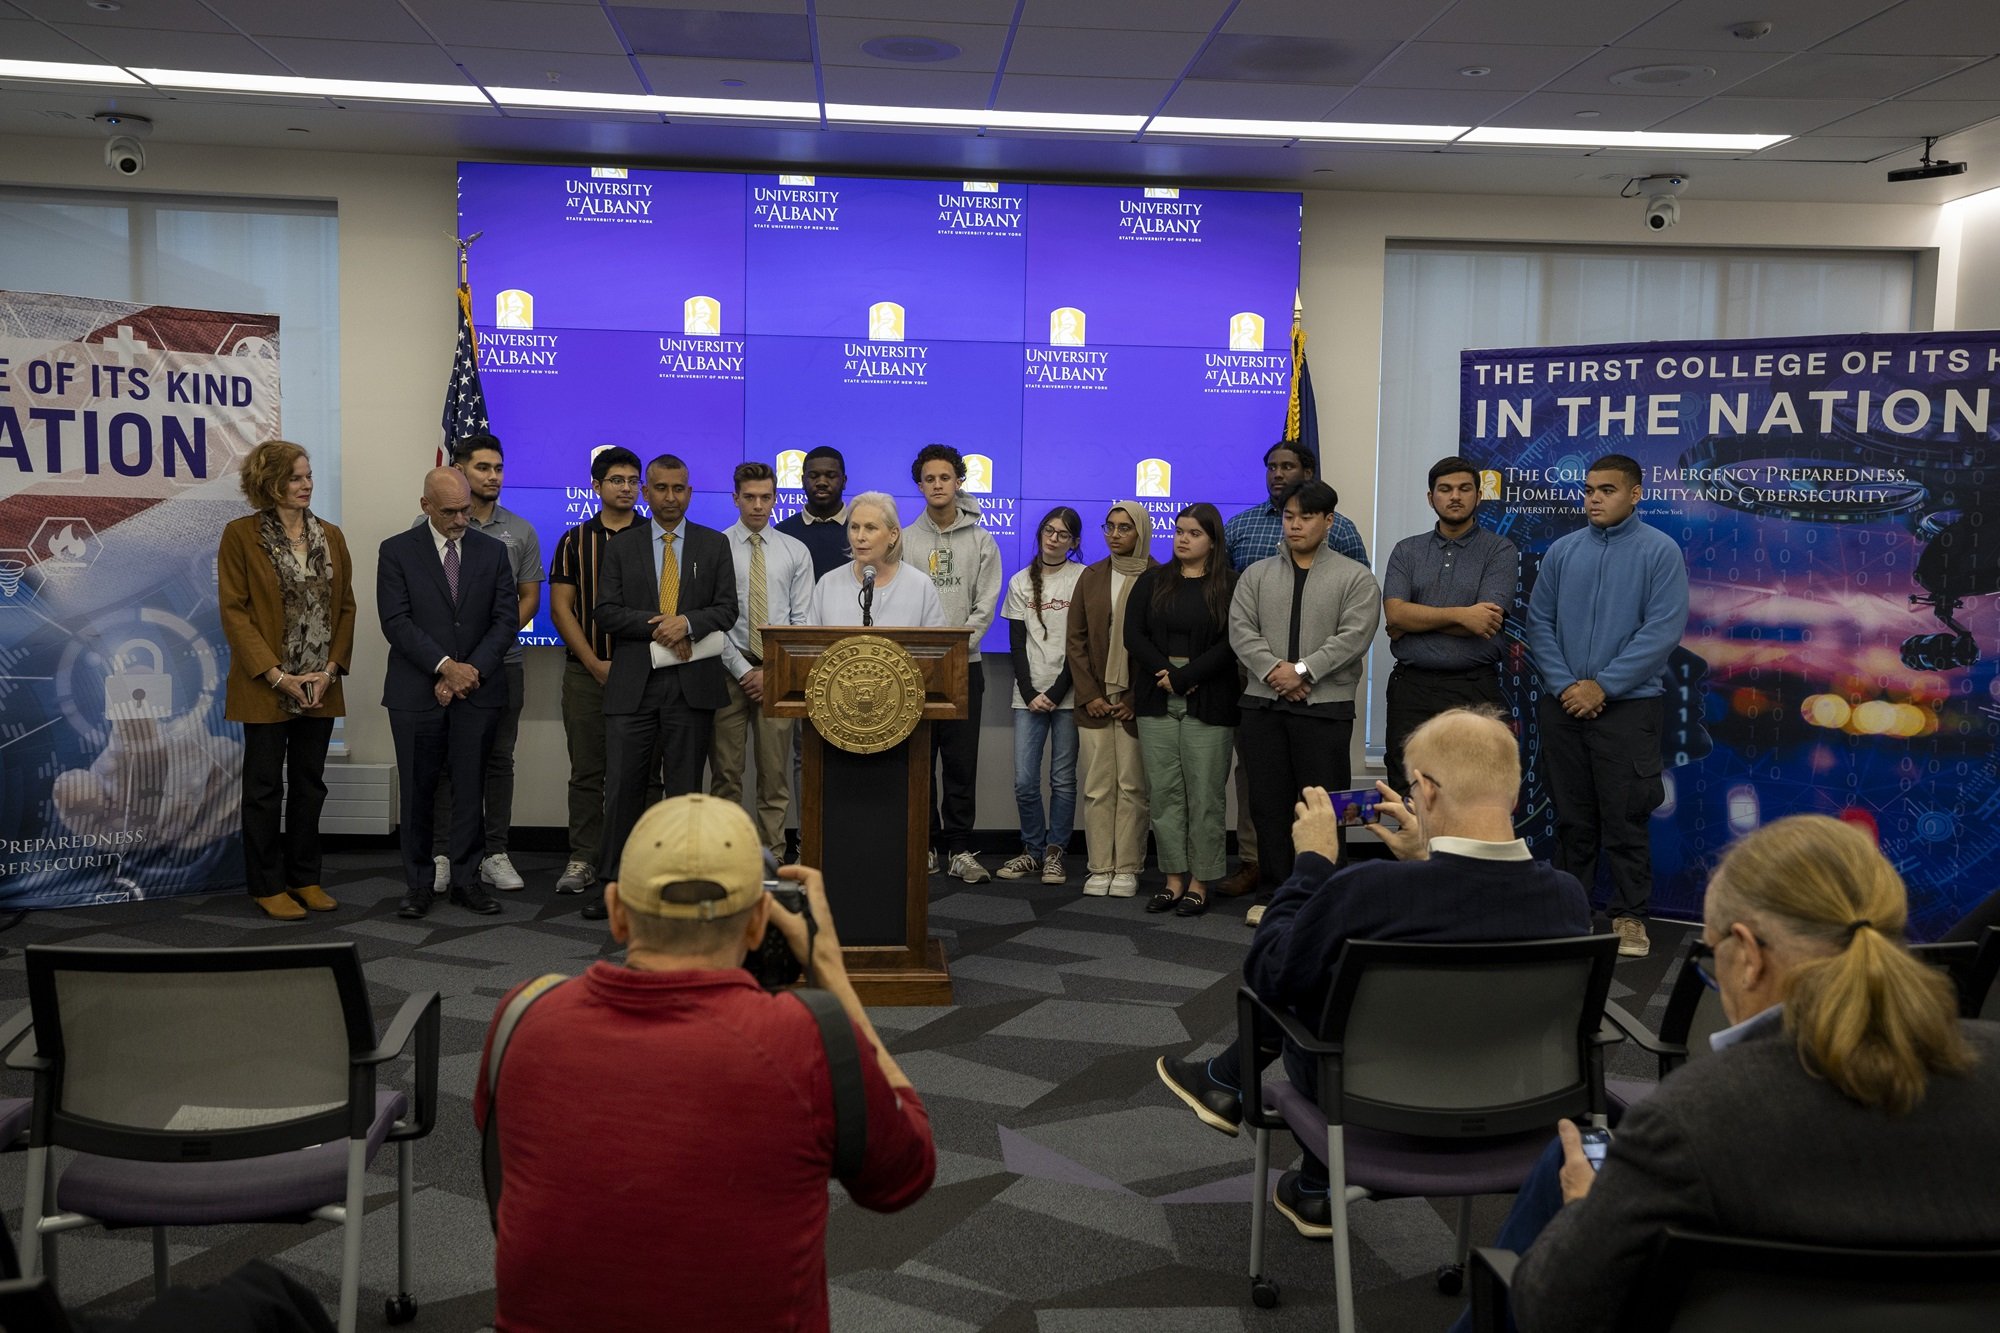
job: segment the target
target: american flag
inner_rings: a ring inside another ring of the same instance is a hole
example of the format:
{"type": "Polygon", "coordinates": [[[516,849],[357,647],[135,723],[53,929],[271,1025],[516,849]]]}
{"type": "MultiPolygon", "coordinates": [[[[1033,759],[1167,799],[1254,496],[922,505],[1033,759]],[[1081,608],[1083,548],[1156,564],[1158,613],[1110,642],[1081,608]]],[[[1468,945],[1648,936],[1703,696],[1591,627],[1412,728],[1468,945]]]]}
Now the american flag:
{"type": "Polygon", "coordinates": [[[458,315],[455,353],[445,396],[442,418],[443,439],[440,454],[442,460],[454,441],[469,435],[488,433],[490,426],[486,403],[478,372],[476,340],[472,324],[469,286],[461,282],[457,290],[458,315]]]}

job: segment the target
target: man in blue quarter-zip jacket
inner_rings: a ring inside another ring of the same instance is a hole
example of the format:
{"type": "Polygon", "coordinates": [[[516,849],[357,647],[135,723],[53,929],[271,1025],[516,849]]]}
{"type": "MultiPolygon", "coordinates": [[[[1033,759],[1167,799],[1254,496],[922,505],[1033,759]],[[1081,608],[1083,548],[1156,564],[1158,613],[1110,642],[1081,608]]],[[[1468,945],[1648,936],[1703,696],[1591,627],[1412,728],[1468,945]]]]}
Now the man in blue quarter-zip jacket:
{"type": "Polygon", "coordinates": [[[1586,474],[1586,527],[1554,541],[1544,557],[1531,595],[1526,628],[1527,645],[1542,685],[1538,716],[1545,780],[1555,805],[1559,847],[1553,863],[1592,887],[1600,852],[1609,855],[1613,886],[1611,910],[1621,956],[1644,957],[1651,949],[1644,922],[1653,883],[1647,820],[1665,797],[1661,777],[1662,673],[1688,619],[1688,580],[1683,554],[1673,540],[1636,517],[1643,475],[1637,461],[1614,453],[1591,463],[1586,474]]]}

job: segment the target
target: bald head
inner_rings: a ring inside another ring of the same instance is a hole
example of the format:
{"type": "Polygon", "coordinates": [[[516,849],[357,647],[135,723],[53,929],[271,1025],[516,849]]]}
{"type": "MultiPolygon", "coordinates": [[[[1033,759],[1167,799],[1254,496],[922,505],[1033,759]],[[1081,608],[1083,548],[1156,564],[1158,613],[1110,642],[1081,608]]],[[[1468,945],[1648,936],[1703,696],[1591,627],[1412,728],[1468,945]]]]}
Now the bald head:
{"type": "Polygon", "coordinates": [[[462,538],[470,520],[472,500],[468,481],[460,471],[450,466],[432,469],[426,476],[420,504],[425,515],[436,530],[449,542],[462,538]]]}
{"type": "Polygon", "coordinates": [[[1422,724],[1410,735],[1405,748],[1405,769],[1433,780],[1440,815],[1498,811],[1510,814],[1518,800],[1521,772],[1517,739],[1492,711],[1462,708],[1445,711],[1422,724]]]}

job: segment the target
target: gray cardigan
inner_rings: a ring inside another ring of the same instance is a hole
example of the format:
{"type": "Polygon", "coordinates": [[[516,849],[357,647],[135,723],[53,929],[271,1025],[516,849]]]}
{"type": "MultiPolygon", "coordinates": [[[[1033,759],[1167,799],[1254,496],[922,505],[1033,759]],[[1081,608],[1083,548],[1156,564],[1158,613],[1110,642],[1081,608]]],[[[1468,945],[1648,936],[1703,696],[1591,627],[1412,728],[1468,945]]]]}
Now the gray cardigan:
{"type": "MultiPolygon", "coordinates": [[[[1380,617],[1380,586],[1366,567],[1331,550],[1320,550],[1309,572],[1301,607],[1300,645],[1312,682],[1307,704],[1352,703],[1380,617]]],[[[1244,702],[1277,698],[1265,679],[1288,648],[1293,586],[1293,561],[1287,551],[1253,564],[1241,574],[1232,601],[1229,626],[1231,647],[1247,674],[1244,702]]]]}

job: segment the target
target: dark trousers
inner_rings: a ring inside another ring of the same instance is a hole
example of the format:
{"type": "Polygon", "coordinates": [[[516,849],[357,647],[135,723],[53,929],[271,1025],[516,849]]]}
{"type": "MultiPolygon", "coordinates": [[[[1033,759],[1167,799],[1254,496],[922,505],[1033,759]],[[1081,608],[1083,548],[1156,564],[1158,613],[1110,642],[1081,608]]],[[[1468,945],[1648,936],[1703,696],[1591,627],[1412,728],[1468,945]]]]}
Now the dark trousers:
{"type": "Polygon", "coordinates": [[[267,897],[321,882],[321,846],[319,824],[326,796],[324,766],[334,719],[298,716],[280,723],[244,723],[241,824],[247,888],[252,897],[267,897]]]}
{"type": "Polygon", "coordinates": [[[1644,916],[1650,899],[1652,872],[1648,819],[1664,800],[1660,738],[1663,703],[1658,697],[1608,702],[1596,718],[1586,720],[1569,717],[1556,697],[1544,695],[1537,710],[1544,777],[1555,807],[1558,845],[1554,865],[1578,878],[1588,892],[1594,888],[1600,852],[1609,857],[1613,891],[1610,909],[1612,916],[1644,916]]]}
{"type": "MultiPolygon", "coordinates": [[[[501,710],[483,776],[483,855],[503,854],[508,848],[514,787],[514,753],[524,701],[524,667],[520,660],[503,663],[507,687],[507,702],[501,710]]],[[[447,854],[441,831],[447,827],[451,788],[449,774],[439,786],[434,815],[440,834],[433,845],[433,855],[447,854]]]]}
{"type": "MultiPolygon", "coordinates": [[[[1560,1176],[1565,1157],[1560,1138],[1552,1140],[1523,1183],[1492,1245],[1523,1256],[1564,1206],[1560,1176]]],[[[1471,1333],[1473,1324],[1469,1308],[1451,1327],[1450,1333],[1471,1333]]],[[[1503,1310],[1503,1327],[1510,1329],[1516,1328],[1510,1310],[1503,1310]]]]}
{"type": "Polygon", "coordinates": [[[1350,787],[1353,718],[1331,718],[1275,709],[1244,706],[1238,734],[1249,775],[1251,813],[1258,837],[1260,882],[1267,893],[1291,875],[1295,853],[1290,832],[1302,788],[1318,785],[1332,791],[1350,787]]]}
{"type": "Polygon", "coordinates": [[[434,882],[434,812],[438,786],[448,773],[453,785],[445,854],[450,858],[449,886],[456,889],[474,886],[483,845],[481,791],[484,768],[501,709],[476,706],[462,700],[442,708],[420,710],[389,709],[401,785],[400,798],[400,845],[409,889],[429,890],[434,882]]]}
{"type": "Polygon", "coordinates": [[[1386,687],[1386,721],[1385,754],[1386,781],[1399,793],[1409,794],[1403,755],[1408,736],[1424,722],[1453,708],[1488,704],[1506,713],[1507,707],[1493,666],[1457,671],[1432,670],[1400,664],[1393,669],[1386,687]]]}
{"type": "Polygon", "coordinates": [[[711,738],[714,710],[694,708],[685,701],[677,669],[664,668],[651,671],[636,712],[605,715],[606,788],[605,835],[597,864],[601,880],[616,880],[624,843],[643,811],[656,764],[663,798],[699,792],[711,738]]]}
{"type": "MultiPolygon", "coordinates": [[[[1324,1193],[1328,1189],[1330,1174],[1328,1164],[1322,1160],[1325,1152],[1325,1137],[1310,1140],[1295,1133],[1294,1137],[1302,1149],[1301,1186],[1308,1192],[1324,1193]]],[[[1317,1098],[1317,1061],[1307,1057],[1287,1043],[1282,1050],[1288,1079],[1304,1096],[1317,1098]]],[[[1209,1061],[1208,1072],[1211,1079],[1241,1094],[1241,1044],[1239,1039],[1209,1061]]],[[[1258,1049],[1256,1067],[1261,1072],[1280,1055],[1281,1046],[1273,1040],[1272,1045],[1258,1049]]]]}
{"type": "Polygon", "coordinates": [[[932,722],[932,798],[930,820],[933,847],[947,857],[971,850],[976,808],[976,775],[983,696],[983,673],[980,661],[968,665],[968,711],[966,719],[932,722]]]}
{"type": "MultiPolygon", "coordinates": [[[[606,756],[606,719],[603,709],[603,687],[582,663],[572,658],[566,661],[561,691],[561,706],[570,765],[568,789],[568,842],[570,859],[594,865],[602,847],[604,831],[606,756]]],[[[661,799],[658,753],[649,764],[643,809],[661,799]]]]}

